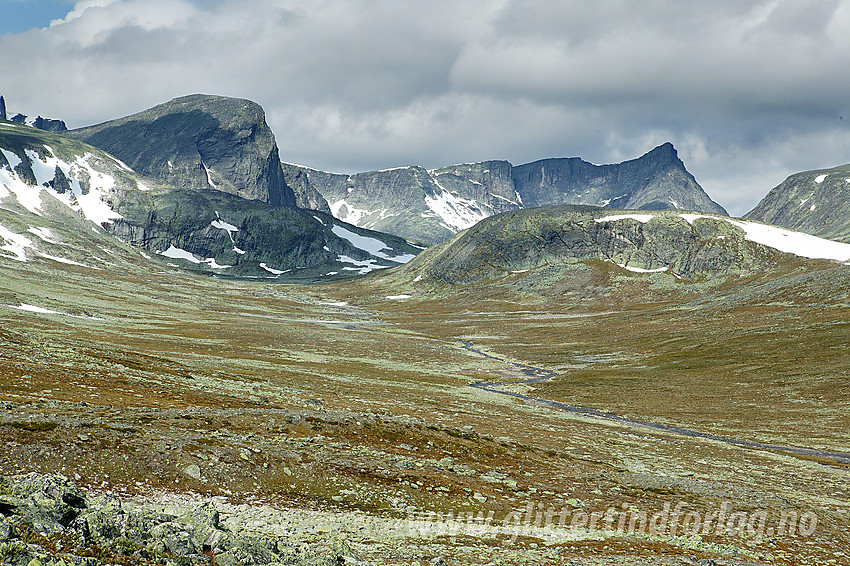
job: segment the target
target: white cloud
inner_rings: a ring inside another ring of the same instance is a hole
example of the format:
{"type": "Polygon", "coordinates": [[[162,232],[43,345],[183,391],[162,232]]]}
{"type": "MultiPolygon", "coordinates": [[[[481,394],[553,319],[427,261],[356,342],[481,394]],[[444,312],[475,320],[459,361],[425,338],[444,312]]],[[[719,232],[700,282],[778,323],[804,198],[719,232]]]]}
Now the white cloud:
{"type": "Polygon", "coordinates": [[[111,0],[78,2],[68,16],[45,29],[0,37],[0,74],[10,110],[64,119],[72,128],[129,114],[184,94],[203,92],[250,98],[264,105],[284,159],[330,170],[351,171],[415,163],[431,167],[464,161],[502,158],[518,163],[551,156],[579,156],[599,164],[634,158],[668,139],[709,194],[733,212],[743,212],[790,172],[847,163],[850,87],[841,70],[850,67],[850,4],[831,0],[720,0],[704,3],[652,0],[638,2],[558,0],[310,0],[111,0]]]}

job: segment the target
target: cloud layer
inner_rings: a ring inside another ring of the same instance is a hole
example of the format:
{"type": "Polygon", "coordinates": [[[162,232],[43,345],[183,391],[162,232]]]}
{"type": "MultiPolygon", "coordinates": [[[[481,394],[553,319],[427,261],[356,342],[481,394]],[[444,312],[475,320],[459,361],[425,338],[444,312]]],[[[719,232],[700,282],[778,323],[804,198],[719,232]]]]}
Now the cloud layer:
{"type": "Polygon", "coordinates": [[[634,158],[667,140],[674,142],[686,164],[712,197],[734,213],[744,213],[789,173],[850,162],[850,85],[844,70],[850,67],[850,4],[836,0],[721,0],[705,3],[660,0],[587,2],[570,0],[244,0],[86,0],[48,28],[0,37],[0,88],[12,111],[62,118],[73,128],[127,115],[184,94],[203,92],[249,98],[263,104],[285,160],[329,170],[348,172],[413,163],[431,167],[458,162],[500,158],[520,163],[544,157],[577,155],[598,163],[634,158]]]}

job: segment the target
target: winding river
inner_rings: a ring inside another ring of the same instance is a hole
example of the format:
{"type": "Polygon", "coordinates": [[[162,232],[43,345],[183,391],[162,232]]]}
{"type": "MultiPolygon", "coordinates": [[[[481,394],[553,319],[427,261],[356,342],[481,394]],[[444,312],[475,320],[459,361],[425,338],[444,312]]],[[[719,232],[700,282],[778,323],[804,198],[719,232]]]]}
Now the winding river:
{"type": "Polygon", "coordinates": [[[760,450],[774,451],[824,460],[830,464],[850,465],[850,453],[792,446],[731,438],[681,427],[629,418],[596,409],[530,396],[515,392],[504,390],[505,386],[537,383],[549,380],[558,375],[554,371],[514,362],[482,351],[471,342],[459,340],[465,350],[480,356],[503,363],[522,374],[529,377],[525,379],[503,382],[477,382],[469,385],[475,388],[497,394],[504,395],[560,410],[606,421],[647,428],[661,432],[682,436],[712,440],[735,446],[760,450]]]}

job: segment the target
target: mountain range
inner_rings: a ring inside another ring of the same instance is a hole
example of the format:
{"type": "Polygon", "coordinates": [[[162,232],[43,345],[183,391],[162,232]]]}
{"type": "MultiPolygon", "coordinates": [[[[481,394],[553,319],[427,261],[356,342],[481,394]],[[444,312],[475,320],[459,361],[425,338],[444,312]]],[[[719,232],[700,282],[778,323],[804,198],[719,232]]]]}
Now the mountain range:
{"type": "MultiPolygon", "coordinates": [[[[0,564],[836,564],[846,544],[850,401],[846,395],[850,245],[721,211],[692,211],[700,194],[669,143],[636,160],[596,167],[579,159],[555,159],[515,167],[504,161],[346,176],[284,165],[260,107],[248,101],[192,95],[140,114],[68,133],[37,129],[37,123],[0,121],[0,564]],[[346,223],[339,213],[353,195],[382,194],[399,230],[427,222],[443,230],[427,250],[406,239],[346,223]],[[319,192],[323,176],[340,184],[343,205],[319,192]],[[482,218],[463,231],[449,222],[478,210],[482,218]],[[388,206],[419,207],[406,224],[388,206]],[[581,197],[594,203],[533,205],[581,197]]],[[[841,206],[843,168],[800,174],[759,206],[788,224],[841,206]]],[[[840,213],[806,223],[810,229],[840,230],[840,213]]]]}
{"type": "MultiPolygon", "coordinates": [[[[144,153],[136,165],[151,173],[141,175],[116,157],[72,137],[9,122],[0,124],[0,197],[3,201],[3,249],[14,257],[26,262],[32,252],[78,263],[86,263],[86,255],[66,248],[64,255],[41,249],[51,244],[42,238],[34,240],[25,234],[36,233],[49,217],[66,217],[70,213],[91,225],[85,232],[106,232],[139,248],[145,254],[181,267],[222,275],[257,277],[317,278],[361,274],[409,261],[420,249],[395,236],[377,233],[348,225],[327,214],[280,204],[294,202],[294,195],[281,180],[279,162],[253,153],[243,146],[255,143],[256,136],[247,135],[241,144],[236,142],[234,151],[250,154],[250,158],[235,160],[222,151],[214,174],[222,188],[266,199],[251,199],[208,185],[199,185],[179,142],[162,144],[175,150],[172,163],[187,173],[176,177],[166,162],[165,169],[156,169],[152,152],[144,153]]],[[[171,122],[178,140],[190,138],[191,123],[178,120],[171,122]]],[[[269,155],[277,155],[273,137],[266,141],[269,155]]],[[[222,126],[217,134],[226,137],[235,133],[222,126]]],[[[161,135],[168,140],[171,134],[166,128],[161,135]]],[[[202,125],[200,133],[209,133],[202,125]]]]}
{"type": "MultiPolygon", "coordinates": [[[[725,209],[710,199],[687,169],[671,143],[662,144],[639,158],[617,164],[595,165],[578,158],[551,158],[516,166],[506,161],[487,161],[430,169],[414,165],[345,176],[283,162],[261,106],[248,100],[191,94],[126,117],[71,131],[53,131],[45,125],[6,121],[0,133],[4,193],[16,196],[21,212],[42,214],[42,195],[51,196],[118,238],[178,265],[221,275],[258,276],[297,274],[307,279],[366,273],[407,262],[423,249],[410,241],[437,244],[448,240],[466,250],[487,222],[460,241],[454,235],[496,215],[507,227],[532,222],[542,241],[572,241],[581,233],[561,234],[550,224],[554,216],[574,227],[576,213],[591,210],[691,211],[708,215],[697,224],[724,228],[709,238],[675,214],[655,214],[653,222],[629,222],[630,229],[613,235],[594,223],[569,247],[584,250],[571,259],[607,259],[615,264],[650,270],[666,267],[681,277],[708,276],[767,265],[741,249],[736,234],[745,227],[727,217],[725,209]],[[503,214],[561,205],[579,206],[518,215],[503,214]],[[623,240],[639,247],[616,251],[623,240]]],[[[850,167],[796,174],[770,192],[746,218],[848,242],[850,226],[842,197],[850,188],[850,167]]],[[[535,268],[552,258],[548,247],[537,249],[503,230],[475,248],[501,258],[520,254],[535,268]]],[[[475,266],[466,261],[470,274],[499,264],[481,257],[475,266]]],[[[505,270],[522,270],[529,267],[512,263],[505,270]]]]}
{"type": "Polygon", "coordinates": [[[712,201],[685,167],[672,144],[666,142],[639,158],[616,164],[597,166],[576,157],[545,159],[517,166],[503,160],[454,165],[431,170],[416,165],[349,175],[334,174],[285,163],[284,170],[288,179],[304,177],[317,192],[326,198],[334,216],[356,225],[399,235],[411,240],[435,244],[491,215],[512,210],[550,205],[569,204],[648,210],[675,209],[727,214],[721,206],[712,201]]]}

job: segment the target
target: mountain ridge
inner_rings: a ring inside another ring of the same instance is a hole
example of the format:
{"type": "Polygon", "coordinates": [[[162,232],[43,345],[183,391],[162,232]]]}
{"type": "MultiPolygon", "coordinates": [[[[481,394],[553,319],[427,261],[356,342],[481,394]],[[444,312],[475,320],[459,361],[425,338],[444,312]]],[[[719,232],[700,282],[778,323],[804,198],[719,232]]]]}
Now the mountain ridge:
{"type": "Polygon", "coordinates": [[[850,244],[850,163],[831,168],[806,171],[791,175],[767,194],[744,218],[752,219],[806,232],[818,236],[850,244]]]}
{"type": "Polygon", "coordinates": [[[334,215],[353,224],[392,233],[431,244],[437,243],[493,214],[530,207],[560,204],[579,204],[653,210],[668,208],[706,212],[727,215],[725,209],[711,199],[685,167],[673,145],[667,142],[639,157],[616,164],[595,165],[578,158],[549,158],[515,166],[508,161],[498,160],[452,165],[429,170],[413,165],[349,175],[329,173],[300,165],[284,163],[285,177],[305,176],[312,189],[324,197],[334,215]]]}
{"type": "MultiPolygon", "coordinates": [[[[318,280],[322,277],[361,274],[401,264],[420,251],[402,239],[345,224],[327,214],[288,206],[276,206],[216,190],[176,189],[137,173],[117,158],[76,139],[19,125],[0,123],[0,223],[0,249],[13,259],[28,261],[33,253],[59,257],[54,251],[44,251],[40,228],[47,217],[74,214],[99,234],[104,231],[131,245],[175,266],[222,276],[280,277],[318,280]],[[28,236],[27,232],[38,235],[38,241],[28,236]]],[[[64,259],[77,263],[86,263],[86,254],[64,259]]],[[[67,224],[67,231],[80,231],[76,224],[67,224]]]]}

